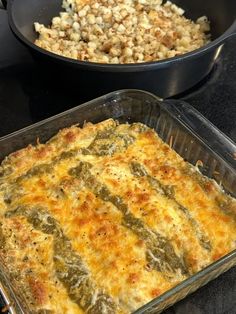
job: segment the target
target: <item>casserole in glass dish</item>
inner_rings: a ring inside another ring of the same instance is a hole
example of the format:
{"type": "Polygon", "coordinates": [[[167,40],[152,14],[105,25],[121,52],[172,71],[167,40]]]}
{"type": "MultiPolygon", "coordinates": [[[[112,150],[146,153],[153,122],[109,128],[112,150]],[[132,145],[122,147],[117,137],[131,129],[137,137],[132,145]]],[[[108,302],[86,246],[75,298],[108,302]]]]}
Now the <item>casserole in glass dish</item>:
{"type": "MultiPolygon", "coordinates": [[[[125,90],[112,93],[75,108],[12,134],[5,137],[0,140],[1,150],[1,159],[13,152],[30,144],[38,143],[38,138],[42,142],[46,141],[54,135],[58,130],[78,123],[82,124],[86,121],[96,123],[111,118],[117,120],[121,123],[127,122],[131,123],[136,122],[140,122],[156,130],[158,134],[164,142],[169,143],[174,150],[186,160],[194,165],[198,164],[203,174],[211,178],[223,186],[224,190],[233,196],[236,194],[235,187],[236,178],[235,169],[235,162],[234,158],[236,150],[235,145],[218,130],[214,127],[190,106],[180,101],[162,101],[156,97],[146,92],[131,90],[125,90]]],[[[231,267],[235,264],[235,252],[233,251],[212,264],[183,281],[179,284],[140,308],[134,313],[157,313],[184,297],[231,267]]],[[[15,305],[10,307],[11,312],[22,313],[29,313],[25,299],[23,294],[18,292],[13,280],[12,283],[8,277],[8,273],[2,264],[1,281],[4,287],[3,296],[15,305]]],[[[138,169],[138,177],[142,175],[138,169]]]]}

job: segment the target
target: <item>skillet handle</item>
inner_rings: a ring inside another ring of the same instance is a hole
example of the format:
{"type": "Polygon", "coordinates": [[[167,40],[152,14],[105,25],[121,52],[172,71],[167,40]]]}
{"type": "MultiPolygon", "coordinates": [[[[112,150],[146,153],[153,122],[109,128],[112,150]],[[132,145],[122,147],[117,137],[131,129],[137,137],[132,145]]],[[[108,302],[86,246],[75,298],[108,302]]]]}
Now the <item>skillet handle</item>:
{"type": "Polygon", "coordinates": [[[0,0],[0,9],[6,9],[7,5],[7,0],[0,0]]]}
{"type": "Polygon", "coordinates": [[[231,27],[231,33],[229,34],[228,35],[225,39],[226,40],[236,37],[236,20],[231,27]]]}

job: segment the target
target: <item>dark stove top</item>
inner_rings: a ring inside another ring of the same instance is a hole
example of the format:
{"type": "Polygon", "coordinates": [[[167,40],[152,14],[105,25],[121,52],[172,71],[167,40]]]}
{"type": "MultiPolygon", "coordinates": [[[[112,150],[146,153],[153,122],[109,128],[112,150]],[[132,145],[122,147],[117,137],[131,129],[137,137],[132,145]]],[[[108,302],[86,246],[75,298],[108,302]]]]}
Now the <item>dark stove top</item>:
{"type": "MultiPolygon", "coordinates": [[[[0,9],[0,137],[32,123],[70,108],[85,101],[77,92],[63,87],[63,77],[62,83],[59,87],[55,86],[53,79],[47,71],[42,75],[26,48],[21,45],[13,36],[8,27],[6,12],[0,9]]],[[[205,79],[192,89],[182,94],[175,97],[183,99],[190,103],[204,115],[214,124],[236,142],[236,60],[235,56],[236,42],[236,37],[232,38],[225,44],[221,55],[211,73],[205,79]]],[[[229,271],[195,293],[185,299],[166,311],[165,314],[186,314],[190,313],[195,314],[232,314],[236,313],[236,267],[229,271]]]]}

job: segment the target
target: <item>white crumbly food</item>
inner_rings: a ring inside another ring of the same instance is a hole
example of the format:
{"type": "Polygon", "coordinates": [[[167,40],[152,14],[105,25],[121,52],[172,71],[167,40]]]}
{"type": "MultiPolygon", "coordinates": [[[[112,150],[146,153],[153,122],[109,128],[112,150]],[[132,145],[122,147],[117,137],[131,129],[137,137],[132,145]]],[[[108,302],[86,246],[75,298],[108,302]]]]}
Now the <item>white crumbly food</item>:
{"type": "Polygon", "coordinates": [[[161,0],[63,0],[62,6],[65,11],[61,12],[59,16],[53,18],[51,26],[47,26],[35,22],[35,29],[39,36],[35,43],[38,46],[59,55],[84,61],[115,64],[138,63],[164,59],[176,56],[196,49],[201,47],[210,41],[210,28],[208,19],[204,15],[195,22],[183,16],[185,10],[168,1],[163,4],[161,0]]]}

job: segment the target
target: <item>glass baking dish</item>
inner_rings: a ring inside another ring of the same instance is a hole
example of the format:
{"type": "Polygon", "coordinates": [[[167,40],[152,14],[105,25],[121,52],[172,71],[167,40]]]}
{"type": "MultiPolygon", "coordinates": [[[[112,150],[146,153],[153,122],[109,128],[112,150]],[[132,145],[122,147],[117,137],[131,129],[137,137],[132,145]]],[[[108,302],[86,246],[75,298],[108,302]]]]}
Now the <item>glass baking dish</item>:
{"type": "MultiPolygon", "coordinates": [[[[236,145],[220,131],[187,103],[177,100],[162,100],[150,93],[138,90],[122,90],[108,94],[28,127],[1,138],[0,143],[0,160],[12,152],[31,144],[35,144],[39,137],[41,143],[46,141],[50,138],[60,129],[78,123],[83,125],[84,121],[98,122],[112,117],[123,123],[141,122],[155,129],[163,140],[171,145],[181,156],[194,165],[200,160],[202,161],[200,169],[203,174],[215,179],[232,196],[236,197],[236,145]]],[[[158,313],[198,289],[236,264],[236,250],[235,250],[207,267],[137,310],[134,314],[153,313],[158,313]]],[[[27,309],[24,298],[9,279],[7,273],[0,264],[1,272],[0,279],[1,283],[0,288],[4,300],[9,304],[9,313],[30,313],[27,309]]]]}

